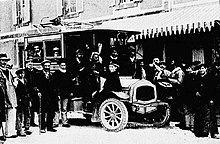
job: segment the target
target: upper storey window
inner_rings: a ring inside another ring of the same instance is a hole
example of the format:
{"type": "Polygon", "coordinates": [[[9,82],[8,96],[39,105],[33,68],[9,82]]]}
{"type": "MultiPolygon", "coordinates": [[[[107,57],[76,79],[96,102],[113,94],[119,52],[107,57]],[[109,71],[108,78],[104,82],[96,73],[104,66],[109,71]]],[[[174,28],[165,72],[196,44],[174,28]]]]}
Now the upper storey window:
{"type": "Polygon", "coordinates": [[[79,16],[79,13],[83,11],[83,0],[64,0],[63,5],[64,3],[64,17],[66,18],[70,18],[79,16]]]}
{"type": "Polygon", "coordinates": [[[115,10],[125,9],[130,8],[137,7],[139,2],[143,1],[141,0],[114,0],[112,1],[113,3],[111,6],[115,8],[115,10]]]}
{"type": "Polygon", "coordinates": [[[13,8],[12,6],[13,14],[13,24],[19,26],[17,27],[25,26],[29,25],[30,19],[30,0],[13,0],[13,8]]]}
{"type": "Polygon", "coordinates": [[[135,0],[119,0],[120,5],[121,4],[134,2],[133,1],[135,0]]]}

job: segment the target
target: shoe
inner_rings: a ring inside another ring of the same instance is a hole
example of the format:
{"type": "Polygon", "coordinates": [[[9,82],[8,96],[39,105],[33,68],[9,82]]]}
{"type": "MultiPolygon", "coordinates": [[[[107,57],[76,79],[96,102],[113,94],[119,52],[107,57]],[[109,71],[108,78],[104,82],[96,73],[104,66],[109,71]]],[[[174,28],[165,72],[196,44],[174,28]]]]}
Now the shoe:
{"type": "Polygon", "coordinates": [[[218,139],[220,139],[220,135],[216,134],[212,135],[211,134],[211,138],[218,139]]]}
{"type": "Polygon", "coordinates": [[[59,127],[59,124],[54,124],[53,126],[54,128],[59,127]]]}
{"type": "Polygon", "coordinates": [[[29,125],[33,127],[38,127],[38,125],[34,123],[29,125]]]}
{"type": "Polygon", "coordinates": [[[25,130],[26,135],[31,135],[33,133],[31,131],[27,130],[25,130]]]}
{"type": "Polygon", "coordinates": [[[53,132],[57,132],[57,130],[52,128],[51,129],[47,129],[47,131],[53,132]]]}
{"type": "Polygon", "coordinates": [[[43,129],[39,131],[41,132],[39,133],[45,133],[47,132],[43,129]]]}
{"type": "Polygon", "coordinates": [[[62,127],[66,127],[69,128],[70,126],[70,124],[66,123],[68,124],[63,124],[62,127]]]}
{"type": "Polygon", "coordinates": [[[183,124],[181,123],[177,124],[174,126],[178,127],[183,130],[188,130],[190,129],[183,124]]]}
{"type": "Polygon", "coordinates": [[[22,131],[21,132],[17,132],[17,136],[24,137],[27,135],[22,131]]]}
{"type": "Polygon", "coordinates": [[[6,137],[4,136],[0,136],[0,141],[6,141],[6,137]]]}
{"type": "Polygon", "coordinates": [[[6,138],[17,138],[17,135],[12,135],[10,136],[6,136],[6,138]]]}

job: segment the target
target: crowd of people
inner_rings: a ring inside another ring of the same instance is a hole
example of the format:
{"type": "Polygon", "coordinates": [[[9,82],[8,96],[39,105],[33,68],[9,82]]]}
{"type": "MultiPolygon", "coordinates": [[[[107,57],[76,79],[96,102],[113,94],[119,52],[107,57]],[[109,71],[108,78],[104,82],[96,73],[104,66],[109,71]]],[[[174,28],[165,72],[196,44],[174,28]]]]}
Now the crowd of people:
{"type": "Polygon", "coordinates": [[[151,76],[148,79],[152,81],[157,87],[158,93],[158,98],[169,103],[171,107],[171,120],[177,121],[181,123],[175,125],[183,129],[190,130],[198,137],[208,137],[209,135],[213,138],[219,139],[220,138],[218,130],[217,120],[216,113],[216,107],[220,104],[217,100],[219,96],[220,84],[220,63],[216,62],[212,65],[208,65],[204,64],[199,61],[191,62],[193,63],[187,64],[183,63],[176,60],[168,60],[167,62],[161,61],[156,57],[151,64],[145,68],[147,72],[149,72],[148,76],[151,76]]]}
{"type": "Polygon", "coordinates": [[[0,95],[1,101],[0,118],[0,122],[1,133],[0,140],[4,141],[8,138],[15,138],[19,136],[24,137],[27,135],[33,134],[29,127],[33,126],[33,127],[37,126],[35,116],[37,112],[39,119],[39,123],[40,133],[45,133],[47,129],[47,131],[56,132],[57,130],[53,128],[56,127],[58,123],[60,118],[55,116],[55,115],[61,111],[62,116],[62,123],[61,123],[63,127],[71,127],[67,122],[67,101],[71,95],[70,87],[71,79],[66,72],[66,61],[59,61],[59,70],[52,74],[50,69],[51,63],[49,60],[46,60],[41,63],[42,69],[43,70],[39,70],[33,67],[33,61],[30,59],[26,61],[26,67],[17,70],[13,76],[12,70],[7,68],[7,64],[10,60],[5,53],[0,53],[0,95]]]}
{"type": "Polygon", "coordinates": [[[1,117],[0,122],[1,133],[0,140],[4,141],[8,138],[15,138],[19,136],[24,137],[33,133],[29,128],[39,126],[40,133],[45,133],[48,131],[53,132],[57,131],[56,127],[61,126],[69,128],[70,124],[68,123],[67,114],[70,99],[74,97],[83,97],[83,107],[86,112],[87,108],[87,102],[92,101],[92,97],[100,91],[100,75],[107,78],[103,90],[108,90],[121,91],[121,85],[118,72],[119,64],[109,61],[105,68],[102,64],[102,59],[97,51],[91,51],[89,54],[79,48],[75,53],[75,57],[71,60],[71,64],[67,69],[67,64],[69,64],[66,59],[62,58],[57,61],[59,68],[53,72],[51,69],[51,60],[46,60],[42,61],[41,64],[42,69],[35,68],[33,64],[33,59],[28,59],[25,63],[25,68],[21,68],[15,71],[15,76],[13,73],[11,68],[8,68],[8,63],[10,60],[5,52],[0,54],[0,107],[0,113],[1,117]],[[38,125],[36,123],[36,114],[38,114],[38,125]],[[117,85],[112,85],[113,81],[117,85]]]}
{"type": "Polygon", "coordinates": [[[15,138],[19,136],[31,135],[30,126],[36,126],[35,114],[37,113],[39,117],[39,127],[41,133],[52,132],[57,132],[55,128],[61,125],[68,128],[70,127],[67,118],[67,113],[70,99],[73,97],[83,97],[83,110],[88,111],[88,103],[91,102],[95,95],[102,90],[103,92],[108,91],[122,91],[122,87],[120,82],[119,75],[127,75],[137,79],[147,79],[156,85],[158,92],[158,98],[169,103],[171,107],[171,120],[176,120],[180,122],[178,126],[183,129],[187,129],[192,130],[197,137],[206,137],[210,134],[212,138],[219,138],[218,131],[215,105],[218,104],[216,100],[220,91],[220,63],[216,63],[211,67],[197,61],[190,64],[184,64],[174,60],[160,61],[159,58],[154,58],[152,64],[146,65],[143,60],[137,62],[135,58],[135,50],[129,50],[126,56],[120,53],[115,49],[112,49],[108,58],[101,56],[99,51],[95,51],[76,49],[73,60],[61,59],[58,60],[59,69],[54,72],[51,71],[51,61],[45,60],[41,63],[42,69],[38,70],[33,65],[33,60],[30,59],[25,62],[25,68],[19,69],[15,72],[16,76],[14,76],[9,68],[7,68],[7,62],[10,60],[5,53],[0,53],[0,127],[2,130],[2,136],[0,136],[0,140],[4,141],[8,138],[15,138]],[[100,85],[101,81],[101,77],[107,78],[102,88],[100,85]]]}

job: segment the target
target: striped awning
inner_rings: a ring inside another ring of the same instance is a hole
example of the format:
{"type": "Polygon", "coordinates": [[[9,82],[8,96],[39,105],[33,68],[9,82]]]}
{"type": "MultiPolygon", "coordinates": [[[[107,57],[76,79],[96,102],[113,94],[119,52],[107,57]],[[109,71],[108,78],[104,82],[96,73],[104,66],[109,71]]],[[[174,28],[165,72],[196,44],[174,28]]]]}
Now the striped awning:
{"type": "Polygon", "coordinates": [[[174,31],[174,32],[183,30],[184,32],[187,28],[189,30],[198,28],[199,29],[203,27],[204,28],[208,27],[209,29],[214,25],[214,21],[220,19],[220,9],[219,4],[211,4],[207,5],[203,5],[186,7],[182,8],[174,9],[170,12],[164,12],[156,14],[147,15],[117,20],[113,20],[104,22],[99,26],[96,27],[102,28],[121,29],[125,30],[140,31],[145,35],[150,34],[154,35],[155,33],[164,32],[170,32],[174,31]]]}

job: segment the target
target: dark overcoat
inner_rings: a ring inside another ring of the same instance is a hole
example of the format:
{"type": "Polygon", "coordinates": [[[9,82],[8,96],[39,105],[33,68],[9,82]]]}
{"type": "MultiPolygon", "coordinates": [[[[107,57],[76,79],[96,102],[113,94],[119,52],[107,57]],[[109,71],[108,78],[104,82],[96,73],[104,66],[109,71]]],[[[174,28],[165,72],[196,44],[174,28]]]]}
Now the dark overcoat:
{"type": "Polygon", "coordinates": [[[218,132],[216,115],[215,111],[215,107],[213,103],[210,103],[210,101],[216,99],[212,96],[214,96],[213,91],[214,93],[213,76],[211,73],[209,73],[202,77],[198,75],[195,80],[195,85],[196,91],[200,93],[200,96],[197,96],[196,99],[196,107],[194,125],[194,132],[196,136],[208,136],[209,133],[213,134],[217,134],[218,132]]]}
{"type": "Polygon", "coordinates": [[[69,99],[70,98],[70,94],[73,90],[73,84],[70,73],[68,72],[64,72],[66,73],[59,71],[61,70],[58,70],[53,73],[54,86],[56,94],[57,95],[61,97],[63,99],[67,99],[65,98],[69,99]]]}
{"type": "Polygon", "coordinates": [[[34,68],[31,70],[30,70],[26,68],[24,69],[25,75],[25,77],[27,81],[27,85],[30,96],[30,99],[32,104],[32,108],[34,111],[38,111],[39,107],[39,99],[37,95],[37,93],[34,88],[35,82],[33,81],[37,78],[35,78],[37,74],[39,71],[38,69],[34,68]]]}
{"type": "Polygon", "coordinates": [[[54,91],[54,82],[53,78],[52,73],[49,74],[49,78],[47,79],[43,70],[41,70],[37,75],[36,74],[35,85],[39,90],[42,95],[41,100],[41,108],[42,112],[53,111],[59,110],[58,109],[58,98],[54,91]]]}

